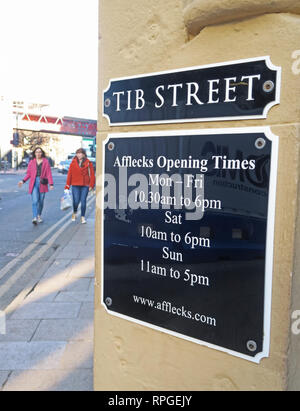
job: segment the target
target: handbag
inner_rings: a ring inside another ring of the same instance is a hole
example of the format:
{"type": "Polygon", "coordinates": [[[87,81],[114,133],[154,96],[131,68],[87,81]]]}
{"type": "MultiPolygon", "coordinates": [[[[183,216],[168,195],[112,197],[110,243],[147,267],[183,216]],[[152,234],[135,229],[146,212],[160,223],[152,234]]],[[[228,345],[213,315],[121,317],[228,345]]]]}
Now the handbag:
{"type": "Polygon", "coordinates": [[[41,184],[46,185],[48,184],[48,179],[46,178],[41,178],[40,181],[41,184]]]}

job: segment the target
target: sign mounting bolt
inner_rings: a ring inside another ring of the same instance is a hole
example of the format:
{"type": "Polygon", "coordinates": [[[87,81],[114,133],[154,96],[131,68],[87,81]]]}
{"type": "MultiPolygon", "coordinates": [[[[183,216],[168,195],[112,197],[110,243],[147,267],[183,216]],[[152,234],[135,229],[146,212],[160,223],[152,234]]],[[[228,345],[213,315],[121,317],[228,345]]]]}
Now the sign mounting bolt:
{"type": "Polygon", "coordinates": [[[266,140],[263,138],[258,138],[255,142],[255,146],[257,149],[261,149],[265,147],[266,143],[266,140]]]}
{"type": "Polygon", "coordinates": [[[109,297],[108,296],[105,300],[105,304],[108,306],[111,306],[112,304],[112,299],[109,297]]]}
{"type": "Polygon", "coordinates": [[[115,144],[112,142],[111,141],[108,145],[108,150],[112,151],[113,149],[114,151],[115,144]]]}
{"type": "Polygon", "coordinates": [[[257,345],[255,341],[251,340],[250,339],[247,343],[247,349],[252,352],[255,352],[257,349],[257,345]]]}
{"type": "Polygon", "coordinates": [[[267,93],[268,93],[272,92],[275,86],[273,81],[269,80],[263,83],[263,91],[267,93]]]}

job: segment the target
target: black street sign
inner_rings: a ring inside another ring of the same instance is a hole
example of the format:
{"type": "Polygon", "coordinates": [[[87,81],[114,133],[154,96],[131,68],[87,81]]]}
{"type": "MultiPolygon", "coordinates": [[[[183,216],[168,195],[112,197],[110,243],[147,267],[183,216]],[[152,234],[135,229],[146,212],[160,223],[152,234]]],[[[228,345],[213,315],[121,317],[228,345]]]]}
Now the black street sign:
{"type": "Polygon", "coordinates": [[[109,313],[170,334],[256,362],[268,355],[270,328],[273,234],[278,140],[267,127],[191,130],[139,133],[110,134],[104,145],[103,173],[104,177],[102,251],[102,303],[109,313]]]}
{"type": "Polygon", "coordinates": [[[272,64],[269,57],[265,57],[220,63],[212,65],[202,66],[111,80],[108,89],[103,92],[103,115],[108,119],[110,126],[184,122],[266,118],[269,110],[274,104],[279,104],[280,94],[280,79],[281,69],[272,64]]]}

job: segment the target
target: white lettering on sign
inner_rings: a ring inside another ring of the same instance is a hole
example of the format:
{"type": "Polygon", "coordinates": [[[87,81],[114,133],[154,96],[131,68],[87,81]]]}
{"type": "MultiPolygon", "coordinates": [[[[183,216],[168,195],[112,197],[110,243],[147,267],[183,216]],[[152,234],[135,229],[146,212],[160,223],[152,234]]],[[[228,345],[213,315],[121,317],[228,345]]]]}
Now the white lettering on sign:
{"type": "MultiPolygon", "coordinates": [[[[237,83],[247,86],[247,94],[246,101],[250,101],[254,100],[253,92],[255,81],[260,80],[261,75],[252,75],[236,77],[213,79],[207,80],[205,84],[193,82],[170,84],[166,86],[160,84],[155,88],[154,95],[155,100],[153,108],[160,109],[168,104],[172,107],[177,107],[180,103],[187,106],[222,103],[231,103],[236,101],[237,97],[236,87],[237,83]],[[220,97],[220,90],[225,90],[223,98],[220,97]]],[[[121,111],[142,110],[145,106],[145,100],[144,95],[145,93],[143,89],[137,89],[135,90],[118,91],[113,93],[113,97],[115,97],[115,111],[121,111]],[[124,104],[120,103],[124,100],[124,104]]]]}

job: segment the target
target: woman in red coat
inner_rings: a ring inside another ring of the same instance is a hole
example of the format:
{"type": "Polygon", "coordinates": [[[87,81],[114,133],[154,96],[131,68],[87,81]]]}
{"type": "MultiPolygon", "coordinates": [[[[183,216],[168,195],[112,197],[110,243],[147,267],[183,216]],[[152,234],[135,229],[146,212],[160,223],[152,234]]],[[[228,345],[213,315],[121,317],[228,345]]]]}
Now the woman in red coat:
{"type": "Polygon", "coordinates": [[[32,197],[33,224],[41,223],[43,221],[41,216],[44,204],[45,193],[48,192],[48,184],[50,184],[50,189],[53,190],[53,181],[50,164],[46,157],[45,153],[43,149],[38,147],[32,152],[32,160],[29,162],[26,175],[18,184],[20,188],[26,181],[30,179],[29,184],[29,192],[32,197]]]}
{"type": "Polygon", "coordinates": [[[79,203],[81,203],[81,223],[84,224],[86,223],[85,215],[86,211],[86,201],[89,190],[90,191],[94,188],[95,184],[95,177],[94,170],[92,162],[88,160],[85,149],[81,148],[76,151],[76,155],[73,159],[70,165],[68,173],[67,178],[65,189],[69,190],[72,185],[73,207],[72,221],[75,221],[79,203]]]}

